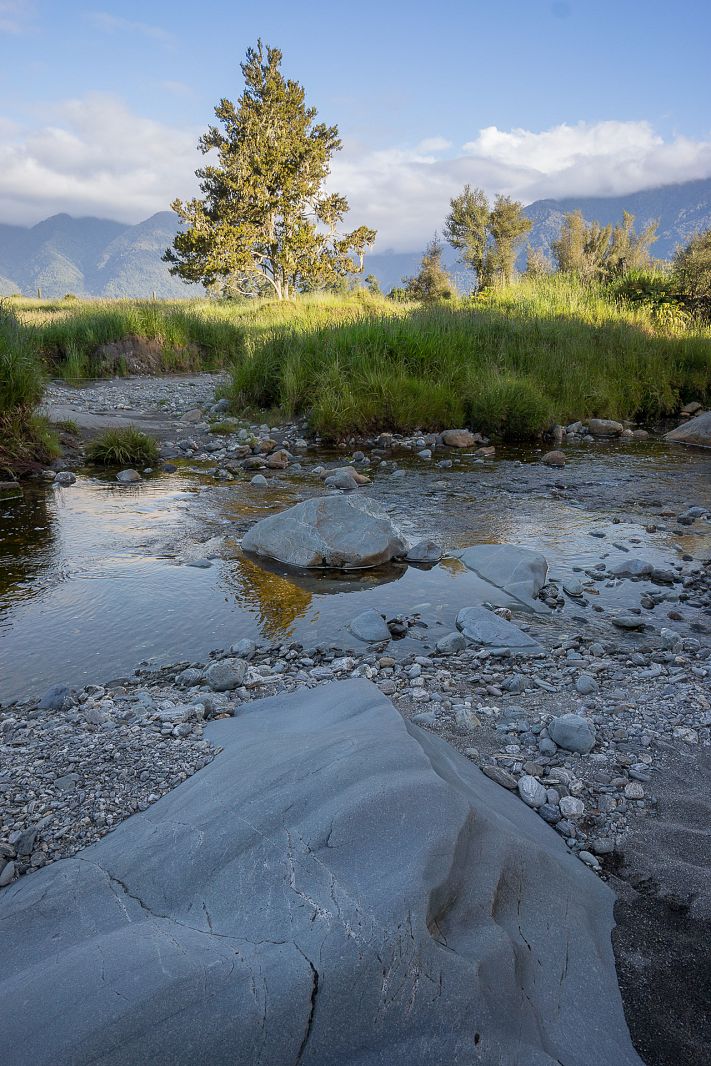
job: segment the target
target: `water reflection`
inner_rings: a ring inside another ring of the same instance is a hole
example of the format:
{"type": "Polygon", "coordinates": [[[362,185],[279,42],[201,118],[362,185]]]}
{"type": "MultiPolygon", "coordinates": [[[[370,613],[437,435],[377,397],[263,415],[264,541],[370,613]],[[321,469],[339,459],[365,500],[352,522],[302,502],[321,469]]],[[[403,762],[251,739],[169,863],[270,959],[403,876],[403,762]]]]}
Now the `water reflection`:
{"type": "Polygon", "coordinates": [[[42,583],[56,564],[55,543],[58,530],[56,503],[55,497],[44,488],[28,486],[23,497],[0,501],[0,631],[3,626],[3,616],[11,604],[32,597],[38,583],[42,583]]]}

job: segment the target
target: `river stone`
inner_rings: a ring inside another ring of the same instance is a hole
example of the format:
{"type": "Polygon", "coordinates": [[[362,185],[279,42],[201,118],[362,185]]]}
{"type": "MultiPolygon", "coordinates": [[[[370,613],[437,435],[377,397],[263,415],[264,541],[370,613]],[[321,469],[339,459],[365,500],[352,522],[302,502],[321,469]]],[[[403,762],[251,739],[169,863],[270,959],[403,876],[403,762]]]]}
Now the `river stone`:
{"type": "Polygon", "coordinates": [[[134,469],[126,469],[116,473],[116,480],[122,483],[130,483],[137,482],[142,480],[141,475],[134,469]]]}
{"type": "Polygon", "coordinates": [[[711,447],[711,410],[697,415],[665,435],[665,440],[691,445],[706,447],[711,447]]]}
{"type": "Polygon", "coordinates": [[[587,719],[575,713],[567,713],[553,719],[548,726],[548,731],[551,738],[559,747],[571,752],[586,754],[592,750],[596,739],[596,733],[593,724],[587,719]]]}
{"type": "Polygon", "coordinates": [[[436,564],[441,560],[443,552],[441,547],[433,540],[428,538],[420,541],[410,548],[404,558],[406,562],[414,564],[436,564]]]}
{"type": "Polygon", "coordinates": [[[489,647],[523,653],[531,653],[543,650],[538,642],[516,626],[483,607],[478,606],[459,610],[456,621],[457,627],[469,641],[489,647]]]}
{"type": "Polygon", "coordinates": [[[521,798],[529,807],[536,808],[542,807],[547,802],[547,795],[545,787],[534,777],[525,773],[517,780],[517,789],[521,798]]]}
{"type": "Polygon", "coordinates": [[[57,473],[54,478],[54,483],[64,487],[73,485],[77,481],[76,475],[69,471],[65,470],[57,473]]]}
{"type": "Polygon", "coordinates": [[[67,685],[58,684],[51,687],[42,697],[38,705],[40,709],[55,710],[62,710],[66,697],[70,694],[70,690],[67,685]]]}
{"type": "Polygon", "coordinates": [[[371,683],[359,678],[252,703],[240,716],[210,724],[205,735],[223,750],[209,765],[82,853],[53,863],[1,890],[0,916],[3,933],[0,975],[0,1030],[14,1066],[133,1066],[140,1062],[160,1066],[248,1066],[285,1063],[408,1066],[417,1062],[598,1066],[641,1066],[626,1029],[611,945],[614,895],[540,818],[441,739],[406,722],[371,683]]]}
{"type": "Polygon", "coordinates": [[[466,429],[450,429],[444,431],[441,436],[443,444],[449,447],[458,448],[465,448],[472,447],[480,438],[466,429]]]}
{"type": "Polygon", "coordinates": [[[389,640],[391,635],[383,616],[373,609],[368,609],[351,620],[348,627],[357,638],[366,642],[375,643],[389,640]]]}
{"type": "Polygon", "coordinates": [[[237,688],[242,685],[247,668],[247,663],[239,658],[228,658],[215,661],[205,671],[204,677],[206,682],[213,691],[229,691],[237,688]]]}
{"type": "Polygon", "coordinates": [[[624,426],[620,423],[616,421],[608,419],[590,418],[587,423],[588,432],[594,437],[613,437],[620,436],[624,430],[624,426]]]}
{"type": "Polygon", "coordinates": [[[552,450],[543,455],[541,461],[544,464],[553,467],[561,468],[565,466],[566,460],[565,454],[559,450],[552,450]]]}
{"type": "Polygon", "coordinates": [[[461,561],[482,579],[528,606],[533,606],[539,591],[546,581],[548,569],[546,560],[544,556],[528,549],[506,544],[482,544],[466,548],[461,555],[461,561]]]}
{"type": "Polygon", "coordinates": [[[297,567],[367,568],[382,564],[406,553],[406,544],[384,510],[372,499],[362,496],[327,496],[306,500],[280,513],[262,519],[249,530],[242,540],[242,549],[297,567]]]}
{"type": "Polygon", "coordinates": [[[597,692],[599,688],[597,680],[591,675],[583,673],[579,675],[575,683],[576,691],[581,695],[591,695],[597,692]]]}
{"type": "Polygon", "coordinates": [[[466,638],[459,632],[452,632],[440,638],[436,643],[436,650],[443,654],[453,654],[462,651],[466,648],[467,644],[466,638]]]}

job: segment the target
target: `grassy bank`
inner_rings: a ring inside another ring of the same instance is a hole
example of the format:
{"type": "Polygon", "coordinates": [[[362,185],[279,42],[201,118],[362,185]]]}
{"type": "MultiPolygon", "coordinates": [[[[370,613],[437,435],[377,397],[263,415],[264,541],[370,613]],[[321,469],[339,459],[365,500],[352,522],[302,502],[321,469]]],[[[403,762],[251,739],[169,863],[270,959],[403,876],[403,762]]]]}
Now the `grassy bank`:
{"type": "Polygon", "coordinates": [[[20,323],[4,303],[0,301],[0,479],[46,461],[56,451],[56,441],[45,421],[35,415],[35,409],[41,398],[44,387],[44,371],[33,347],[20,323]]]}
{"type": "Polygon", "coordinates": [[[279,303],[275,301],[236,302],[208,300],[160,301],[62,299],[51,301],[16,298],[6,301],[21,326],[26,347],[49,373],[72,381],[131,372],[131,367],[121,351],[111,351],[111,347],[129,339],[150,343],[145,369],[149,372],[172,372],[219,369],[244,357],[246,337],[257,339],[274,329],[310,329],[318,324],[350,321],[367,310],[389,305],[384,301],[365,296],[348,300],[325,296],[302,299],[297,303],[279,303]]]}
{"type": "Polygon", "coordinates": [[[329,437],[387,429],[405,432],[465,424],[510,439],[530,438],[552,422],[595,416],[636,419],[672,415],[687,399],[711,400],[711,330],[686,328],[683,332],[670,332],[657,325],[648,311],[615,301],[600,289],[589,289],[556,277],[531,283],[525,281],[472,302],[434,307],[406,307],[395,313],[372,313],[343,324],[319,320],[300,330],[277,325],[248,340],[233,367],[230,394],[235,411],[246,406],[281,409],[289,416],[309,413],[314,429],[329,437]]]}
{"type": "Polygon", "coordinates": [[[25,300],[17,298],[3,302],[0,317],[0,415],[4,455],[45,456],[49,445],[43,425],[31,417],[48,374],[74,380],[130,371],[121,342],[134,338],[147,343],[153,372],[231,367],[228,394],[234,411],[278,408],[287,416],[308,415],[315,430],[330,438],[389,429],[406,432],[466,425],[509,439],[533,437],[552,422],[594,416],[641,419],[675,414],[685,400],[711,401],[711,329],[659,321],[651,307],[628,302],[603,287],[586,287],[559,276],[520,283],[478,298],[437,306],[395,303],[363,292],[349,296],[307,296],[291,302],[25,300]]]}

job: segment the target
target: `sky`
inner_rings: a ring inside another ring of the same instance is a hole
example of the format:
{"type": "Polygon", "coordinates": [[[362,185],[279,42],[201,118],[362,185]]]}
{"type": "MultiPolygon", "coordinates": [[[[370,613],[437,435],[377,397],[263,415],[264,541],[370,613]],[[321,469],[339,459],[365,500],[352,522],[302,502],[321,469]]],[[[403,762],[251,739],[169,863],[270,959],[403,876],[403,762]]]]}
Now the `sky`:
{"type": "Polygon", "coordinates": [[[60,211],[137,222],[196,192],[197,139],[213,119],[212,109],[223,96],[235,100],[242,90],[240,60],[258,37],[284,51],[283,71],[303,84],[321,119],[339,126],[344,149],[334,158],[330,185],[350,199],[352,227],[365,223],[378,229],[377,251],[418,249],[442,223],[450,200],[466,182],[528,202],[544,197],[622,194],[667,183],[711,176],[711,3],[701,0],[513,0],[337,2],[174,0],[81,3],[73,0],[0,0],[0,221],[28,225],[60,211]]]}

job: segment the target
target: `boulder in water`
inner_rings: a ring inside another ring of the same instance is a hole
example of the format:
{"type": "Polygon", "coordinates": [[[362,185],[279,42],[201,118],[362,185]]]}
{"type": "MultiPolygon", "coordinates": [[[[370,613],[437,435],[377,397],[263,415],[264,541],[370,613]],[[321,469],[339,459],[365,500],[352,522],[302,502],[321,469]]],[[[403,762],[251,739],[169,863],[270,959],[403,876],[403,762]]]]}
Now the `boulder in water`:
{"type": "Polygon", "coordinates": [[[242,541],[243,549],[288,565],[304,568],[366,568],[383,564],[406,553],[406,544],[384,510],[370,498],[352,495],[319,497],[307,500],[258,522],[248,531],[242,541]]]}
{"type": "Polygon", "coordinates": [[[711,410],[696,415],[683,423],[675,429],[665,435],[665,440],[672,442],[703,447],[711,447],[711,410]]]}

